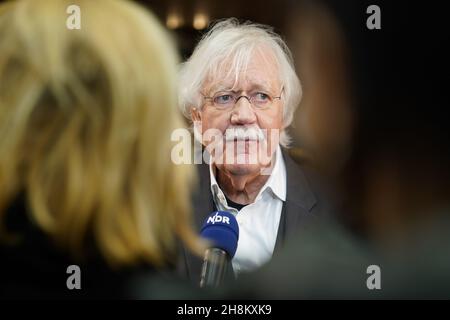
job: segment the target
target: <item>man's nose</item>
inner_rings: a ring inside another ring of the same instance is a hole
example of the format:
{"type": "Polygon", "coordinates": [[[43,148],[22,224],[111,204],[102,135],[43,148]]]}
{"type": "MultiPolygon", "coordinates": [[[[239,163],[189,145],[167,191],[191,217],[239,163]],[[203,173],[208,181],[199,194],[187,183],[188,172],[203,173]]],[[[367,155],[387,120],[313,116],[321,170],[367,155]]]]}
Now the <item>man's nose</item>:
{"type": "Polygon", "coordinates": [[[240,124],[238,125],[249,124],[254,123],[256,120],[256,116],[251,104],[248,98],[244,96],[242,96],[236,103],[233,109],[231,116],[231,123],[234,124],[240,124]]]}

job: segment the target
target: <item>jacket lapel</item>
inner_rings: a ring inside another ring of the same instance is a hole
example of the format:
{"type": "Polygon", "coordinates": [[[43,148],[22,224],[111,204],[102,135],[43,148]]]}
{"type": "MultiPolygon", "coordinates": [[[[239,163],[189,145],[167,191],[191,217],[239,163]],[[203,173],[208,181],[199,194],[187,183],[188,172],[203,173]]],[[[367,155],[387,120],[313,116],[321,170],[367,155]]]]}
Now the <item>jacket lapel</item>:
{"type": "Polygon", "coordinates": [[[282,149],[283,158],[286,166],[287,187],[286,200],[283,206],[274,253],[278,252],[288,238],[298,233],[300,228],[309,220],[314,218],[311,212],[317,201],[309,185],[305,175],[300,167],[295,163],[284,149],[282,149]]]}
{"type": "MultiPolygon", "coordinates": [[[[214,204],[210,188],[209,165],[204,163],[200,165],[196,165],[198,173],[198,180],[196,189],[193,196],[193,210],[194,226],[198,234],[206,217],[214,211],[214,204]]],[[[200,281],[200,277],[202,262],[202,258],[194,255],[184,249],[185,270],[179,270],[182,274],[186,274],[194,283],[198,285],[200,281]]]]}
{"type": "Polygon", "coordinates": [[[210,183],[209,168],[208,164],[202,164],[197,166],[198,168],[198,186],[194,195],[193,204],[193,211],[195,226],[199,232],[205,218],[214,211],[214,204],[211,192],[210,183]]]}

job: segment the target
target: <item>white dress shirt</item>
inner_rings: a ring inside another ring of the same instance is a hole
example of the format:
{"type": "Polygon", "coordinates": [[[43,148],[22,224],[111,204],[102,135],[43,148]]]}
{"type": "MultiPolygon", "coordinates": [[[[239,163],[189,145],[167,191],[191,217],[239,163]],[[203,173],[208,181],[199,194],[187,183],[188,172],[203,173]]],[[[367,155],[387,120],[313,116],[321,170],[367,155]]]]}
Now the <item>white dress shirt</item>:
{"type": "Polygon", "coordinates": [[[280,146],[278,146],[275,155],[275,161],[271,175],[259,192],[254,202],[243,207],[240,211],[229,206],[223,192],[219,186],[216,180],[212,164],[210,164],[210,172],[211,190],[215,204],[218,210],[227,211],[235,215],[239,226],[239,238],[237,250],[232,262],[233,268],[236,276],[240,273],[254,270],[270,260],[274,251],[283,204],[286,199],[286,169],[280,146]]]}

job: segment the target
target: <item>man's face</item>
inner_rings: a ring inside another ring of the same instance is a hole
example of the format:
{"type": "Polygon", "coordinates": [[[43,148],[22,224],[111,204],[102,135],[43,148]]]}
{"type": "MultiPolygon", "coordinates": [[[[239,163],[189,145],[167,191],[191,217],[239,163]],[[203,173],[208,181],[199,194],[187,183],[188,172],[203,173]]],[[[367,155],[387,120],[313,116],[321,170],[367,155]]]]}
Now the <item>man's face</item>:
{"type": "MultiPolygon", "coordinates": [[[[203,144],[209,149],[213,156],[213,160],[219,170],[224,170],[234,175],[244,175],[261,172],[264,167],[268,166],[279,142],[279,135],[283,127],[283,98],[275,98],[282,96],[282,87],[280,83],[276,60],[269,50],[257,50],[253,55],[245,71],[239,73],[236,81],[235,75],[222,79],[209,79],[203,88],[202,93],[208,97],[216,97],[216,99],[205,99],[203,107],[192,119],[201,120],[202,128],[203,144]],[[234,104],[224,107],[219,104],[229,101],[232,96],[237,97],[242,96],[252,97],[253,103],[244,97],[242,97],[234,104]],[[215,138],[210,138],[214,128],[216,133],[220,132],[224,137],[219,141],[215,138]]],[[[222,74],[227,74],[226,69],[222,74]]]]}

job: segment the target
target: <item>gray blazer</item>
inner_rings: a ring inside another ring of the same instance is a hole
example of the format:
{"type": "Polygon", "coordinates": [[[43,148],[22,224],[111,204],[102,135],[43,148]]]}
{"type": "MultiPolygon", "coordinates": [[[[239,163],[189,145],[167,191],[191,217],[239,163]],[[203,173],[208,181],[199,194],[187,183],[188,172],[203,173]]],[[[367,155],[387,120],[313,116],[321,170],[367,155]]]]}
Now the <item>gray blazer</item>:
{"type": "MultiPolygon", "coordinates": [[[[283,204],[282,212],[274,252],[274,257],[284,245],[289,238],[299,233],[301,229],[307,227],[319,217],[325,215],[328,210],[326,205],[320,200],[317,193],[313,191],[313,186],[304,169],[295,162],[290,156],[287,150],[282,149],[282,152],[286,167],[287,175],[287,189],[286,200],[283,204]]],[[[198,166],[199,184],[193,198],[193,206],[194,226],[199,231],[206,217],[215,210],[214,203],[210,188],[209,166],[205,163],[198,166]]],[[[177,268],[179,273],[183,276],[188,278],[195,283],[199,284],[202,264],[202,259],[182,249],[177,268]]]]}

